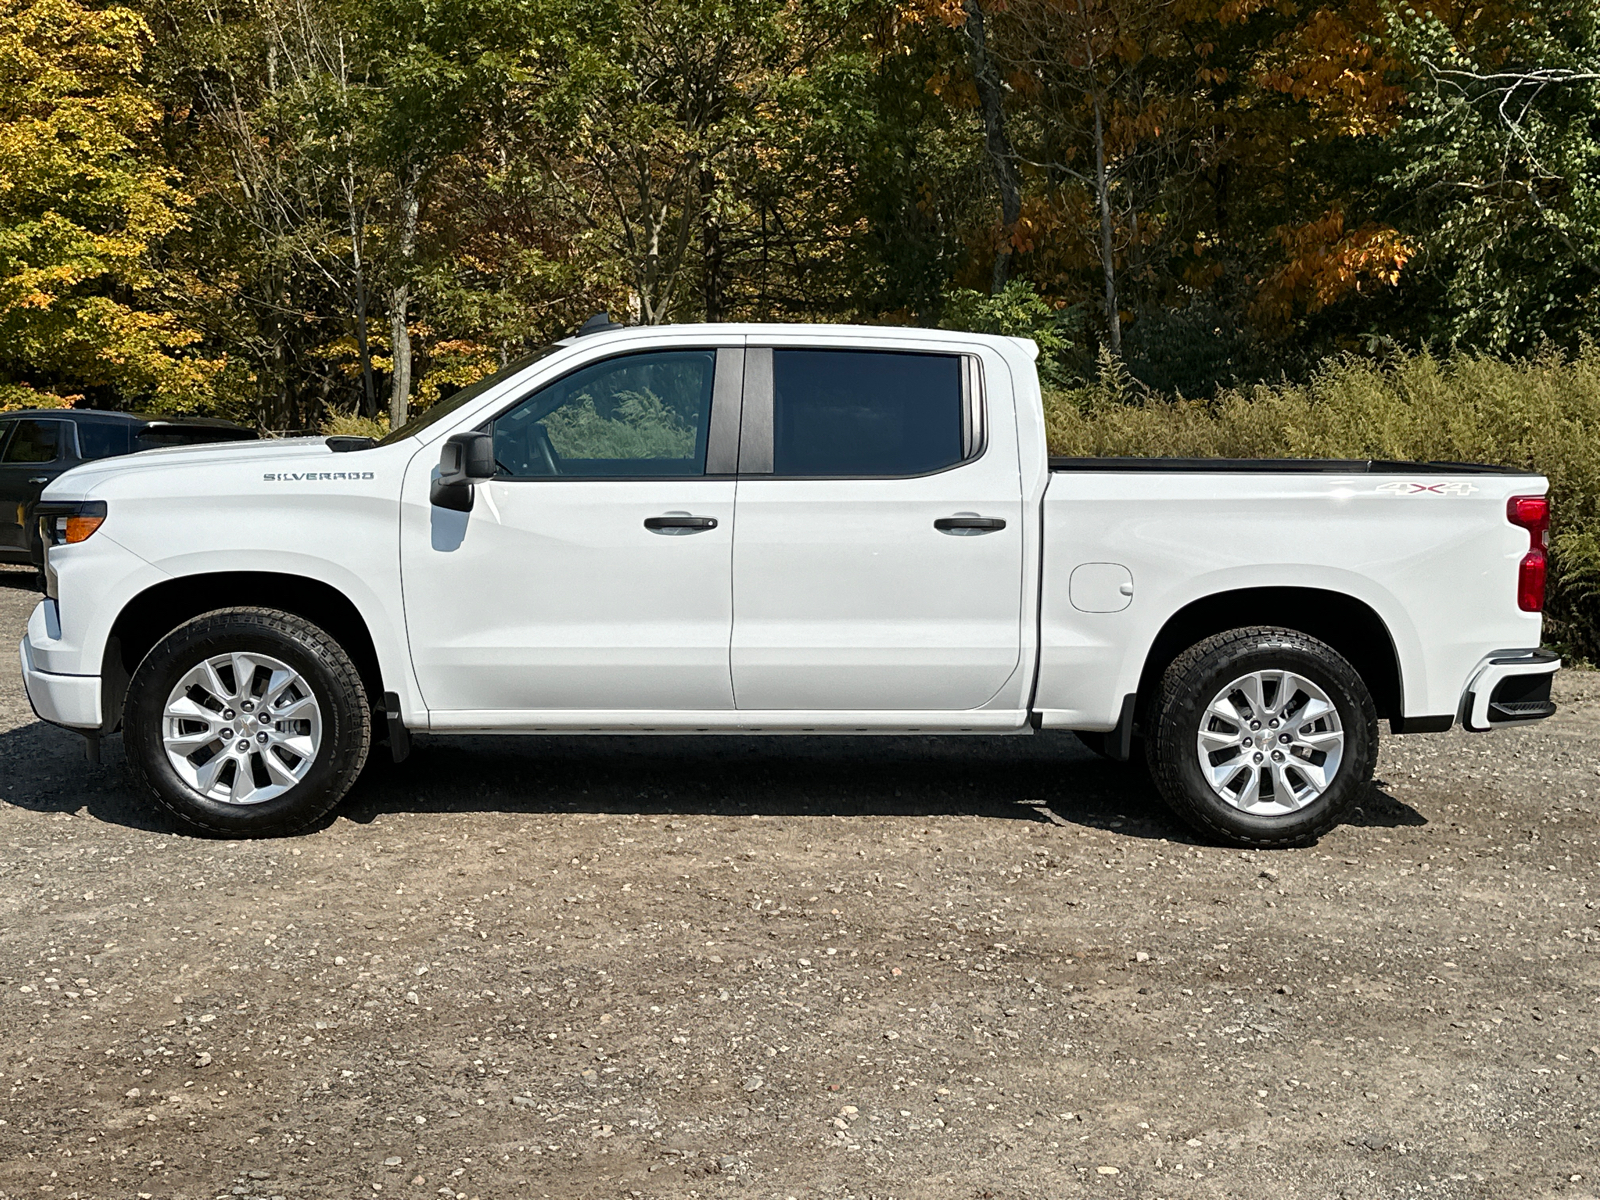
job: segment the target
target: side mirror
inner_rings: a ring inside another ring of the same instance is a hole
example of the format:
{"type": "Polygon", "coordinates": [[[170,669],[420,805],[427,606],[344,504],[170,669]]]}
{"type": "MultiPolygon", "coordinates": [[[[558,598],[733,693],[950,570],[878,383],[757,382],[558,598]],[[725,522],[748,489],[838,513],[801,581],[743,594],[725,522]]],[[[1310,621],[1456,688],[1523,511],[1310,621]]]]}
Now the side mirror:
{"type": "Polygon", "coordinates": [[[433,505],[469,513],[474,504],[474,481],[491,479],[496,471],[492,434],[485,432],[470,432],[450,436],[442,447],[438,477],[432,485],[430,498],[433,505]]]}

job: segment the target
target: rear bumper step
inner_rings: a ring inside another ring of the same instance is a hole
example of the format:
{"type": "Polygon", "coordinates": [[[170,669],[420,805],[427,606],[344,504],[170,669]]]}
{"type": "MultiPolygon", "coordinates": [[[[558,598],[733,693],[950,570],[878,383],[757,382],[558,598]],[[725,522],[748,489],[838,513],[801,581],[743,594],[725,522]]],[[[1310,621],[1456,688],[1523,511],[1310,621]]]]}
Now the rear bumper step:
{"type": "Polygon", "coordinates": [[[1473,676],[1463,699],[1462,721],[1467,730],[1478,731],[1530,724],[1555,714],[1557,707],[1550,699],[1553,676],[1562,664],[1559,656],[1549,650],[1505,651],[1490,656],[1473,676]]]}

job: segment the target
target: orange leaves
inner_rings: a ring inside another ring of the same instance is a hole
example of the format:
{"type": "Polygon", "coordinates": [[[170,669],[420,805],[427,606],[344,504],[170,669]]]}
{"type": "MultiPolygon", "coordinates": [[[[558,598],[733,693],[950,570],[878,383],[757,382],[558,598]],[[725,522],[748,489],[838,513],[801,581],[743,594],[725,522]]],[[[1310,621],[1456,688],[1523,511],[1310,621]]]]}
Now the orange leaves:
{"type": "Polygon", "coordinates": [[[1260,284],[1252,316],[1265,327],[1286,331],[1297,308],[1314,313],[1352,295],[1381,286],[1395,286],[1414,250],[1394,228],[1370,222],[1354,230],[1346,230],[1343,209],[1336,206],[1320,218],[1296,227],[1280,227],[1276,232],[1289,260],[1260,284]]]}
{"type": "Polygon", "coordinates": [[[1390,81],[1401,64],[1379,48],[1374,37],[1381,28],[1381,14],[1367,3],[1356,3],[1318,9],[1291,34],[1285,37],[1254,73],[1259,86],[1305,101],[1325,116],[1341,136],[1355,136],[1387,132],[1397,122],[1405,88],[1390,81]]]}

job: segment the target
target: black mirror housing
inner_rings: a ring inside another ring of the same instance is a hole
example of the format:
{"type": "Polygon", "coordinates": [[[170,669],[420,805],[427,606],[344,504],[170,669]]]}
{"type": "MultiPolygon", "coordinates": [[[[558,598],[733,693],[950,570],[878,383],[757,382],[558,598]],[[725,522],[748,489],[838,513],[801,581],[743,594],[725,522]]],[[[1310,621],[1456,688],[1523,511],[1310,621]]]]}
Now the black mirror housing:
{"type": "Polygon", "coordinates": [[[447,439],[442,448],[438,477],[433,484],[430,497],[433,504],[459,511],[471,511],[474,499],[474,482],[492,478],[496,471],[492,433],[484,432],[468,432],[454,435],[447,439]]]}
{"type": "Polygon", "coordinates": [[[466,483],[492,478],[496,471],[492,435],[487,432],[470,432],[453,435],[446,440],[441,452],[439,481],[444,484],[466,483]]]}

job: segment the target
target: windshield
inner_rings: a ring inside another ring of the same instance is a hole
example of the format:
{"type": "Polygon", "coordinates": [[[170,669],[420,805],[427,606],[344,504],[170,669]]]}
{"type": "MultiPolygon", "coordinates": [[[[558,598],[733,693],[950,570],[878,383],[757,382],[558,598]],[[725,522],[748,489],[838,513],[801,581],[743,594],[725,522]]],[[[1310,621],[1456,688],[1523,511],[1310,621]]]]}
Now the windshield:
{"type": "Polygon", "coordinates": [[[465,387],[446,398],[437,402],[382,438],[377,445],[386,446],[414,435],[478,397],[493,387],[558,349],[559,345],[547,345],[509,363],[498,371],[465,387]]]}

